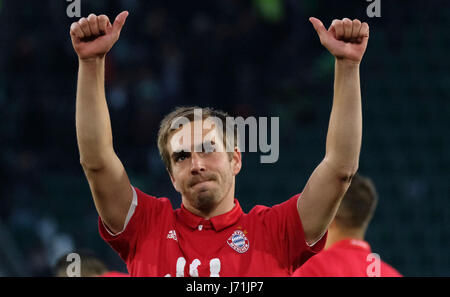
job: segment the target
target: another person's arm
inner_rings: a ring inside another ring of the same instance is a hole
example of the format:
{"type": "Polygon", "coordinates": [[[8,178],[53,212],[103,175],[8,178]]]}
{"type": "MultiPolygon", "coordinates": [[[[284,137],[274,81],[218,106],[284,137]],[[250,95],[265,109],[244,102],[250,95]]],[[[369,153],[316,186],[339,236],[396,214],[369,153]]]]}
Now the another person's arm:
{"type": "Polygon", "coordinates": [[[123,165],[115,153],[113,146],[111,127],[108,109],[105,95],[104,84],[105,55],[119,38],[120,32],[125,22],[128,12],[123,12],[117,16],[113,26],[106,15],[96,16],[92,14],[87,18],[83,18],[71,25],[70,32],[73,46],[78,56],[79,64],[76,103],[76,129],[78,146],[80,154],[80,162],[88,180],[96,208],[102,220],[114,234],[122,230],[133,196],[131,185],[123,165]]]}
{"type": "Polygon", "coordinates": [[[331,112],[326,142],[326,153],[324,158],[311,175],[298,201],[298,210],[304,230],[306,240],[308,244],[313,244],[322,237],[334,217],[343,196],[347,190],[353,175],[357,172],[358,166],[362,135],[362,117],[359,66],[367,46],[369,33],[368,25],[357,20],[352,21],[348,19],[333,21],[328,31],[318,19],[312,18],[310,20],[318,34],[321,42],[335,57],[335,75],[333,104],[331,112]]]}

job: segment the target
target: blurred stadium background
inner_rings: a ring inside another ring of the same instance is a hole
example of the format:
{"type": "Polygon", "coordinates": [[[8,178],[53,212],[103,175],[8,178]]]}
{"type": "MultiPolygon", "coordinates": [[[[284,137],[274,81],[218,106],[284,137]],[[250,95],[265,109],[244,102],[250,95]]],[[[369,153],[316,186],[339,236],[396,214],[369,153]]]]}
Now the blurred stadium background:
{"type": "MultiPolygon", "coordinates": [[[[106,89],[112,122],[115,147],[134,185],[155,196],[171,198],[174,206],[179,207],[180,199],[173,189],[157,153],[156,134],[159,121],[173,106],[196,104],[224,109],[235,116],[278,116],[280,120],[280,158],[276,164],[259,164],[259,153],[245,153],[243,170],[237,180],[237,196],[246,212],[256,204],[274,205],[301,191],[309,176],[324,154],[326,132],[332,99],[333,59],[321,45],[307,18],[312,15],[322,19],[327,27],[334,18],[350,17],[368,21],[371,27],[369,46],[361,67],[364,125],[360,172],[374,180],[380,196],[379,204],[367,236],[375,252],[406,276],[450,276],[450,71],[450,1],[381,1],[381,17],[369,19],[366,14],[367,1],[279,0],[233,0],[195,1],[155,0],[85,1],[81,2],[81,15],[106,13],[112,21],[119,12],[126,9],[131,13],[119,40],[107,58],[106,89]]],[[[48,276],[58,256],[78,248],[90,248],[113,269],[122,271],[126,269],[117,255],[99,238],[97,216],[87,182],[80,166],[75,133],[75,100],[77,60],[70,41],[69,26],[74,20],[66,16],[67,0],[18,1],[0,0],[0,196],[0,276],[48,276]]]]}

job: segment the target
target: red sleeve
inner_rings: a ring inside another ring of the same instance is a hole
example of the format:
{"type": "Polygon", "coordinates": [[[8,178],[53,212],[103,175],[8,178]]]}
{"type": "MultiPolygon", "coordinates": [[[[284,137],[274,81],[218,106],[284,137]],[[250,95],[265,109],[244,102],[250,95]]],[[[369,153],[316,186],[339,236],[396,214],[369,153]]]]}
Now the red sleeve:
{"type": "Polygon", "coordinates": [[[100,277],[129,277],[129,274],[124,273],[115,271],[109,271],[99,276],[100,277]]]}
{"type": "Polygon", "coordinates": [[[308,246],[305,239],[303,227],[300,218],[297,208],[297,201],[301,194],[297,194],[285,202],[274,206],[272,208],[260,207],[255,207],[255,211],[260,212],[263,216],[263,223],[266,234],[271,237],[271,242],[274,248],[274,252],[284,267],[288,267],[291,274],[307,260],[312,256],[322,250],[326,242],[327,233],[312,247],[308,246]]]}
{"type": "Polygon", "coordinates": [[[100,218],[98,222],[100,235],[119,255],[127,264],[133,257],[138,243],[143,236],[151,237],[152,232],[152,228],[158,228],[159,217],[160,218],[172,210],[172,206],[170,202],[167,198],[157,198],[146,194],[142,192],[137,188],[134,188],[137,195],[137,205],[135,208],[134,212],[124,230],[116,235],[112,235],[106,228],[100,218]]]}

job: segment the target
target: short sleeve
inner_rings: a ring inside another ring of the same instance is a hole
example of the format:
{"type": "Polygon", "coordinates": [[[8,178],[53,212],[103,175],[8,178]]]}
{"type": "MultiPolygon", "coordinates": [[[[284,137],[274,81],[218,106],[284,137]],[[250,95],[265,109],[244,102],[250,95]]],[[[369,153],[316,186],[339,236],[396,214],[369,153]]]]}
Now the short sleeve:
{"type": "Polygon", "coordinates": [[[297,194],[286,201],[270,208],[266,208],[262,209],[263,223],[266,233],[271,237],[271,241],[273,245],[274,252],[280,260],[284,266],[288,268],[289,272],[292,273],[312,256],[321,251],[325,245],[327,233],[314,245],[310,246],[306,243],[303,227],[297,208],[297,204],[300,194],[297,194]]]}
{"type": "Polygon", "coordinates": [[[152,228],[157,228],[158,218],[162,216],[167,212],[173,211],[170,201],[166,198],[158,198],[145,194],[137,188],[133,188],[133,201],[131,204],[125,224],[124,229],[120,232],[116,234],[112,234],[105,226],[100,217],[99,216],[98,223],[100,236],[112,247],[127,264],[133,258],[138,245],[143,236],[150,237],[152,233],[152,228]]]}

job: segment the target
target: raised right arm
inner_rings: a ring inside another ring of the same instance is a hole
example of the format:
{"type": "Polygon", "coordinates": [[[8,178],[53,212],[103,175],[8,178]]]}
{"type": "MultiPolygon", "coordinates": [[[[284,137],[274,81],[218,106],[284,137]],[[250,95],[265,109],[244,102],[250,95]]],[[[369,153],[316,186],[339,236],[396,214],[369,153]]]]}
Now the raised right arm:
{"type": "Polygon", "coordinates": [[[76,103],[76,125],[77,141],[80,154],[80,163],[88,180],[96,208],[102,220],[114,234],[123,229],[126,217],[132,201],[133,194],[129,179],[122,163],[114,151],[109,113],[105,95],[104,84],[105,55],[119,38],[120,32],[129,12],[123,12],[117,16],[113,25],[110,24],[109,20],[105,15],[97,16],[91,14],[87,19],[83,18],[71,25],[70,32],[73,46],[78,56],[79,64],[76,103]]]}

